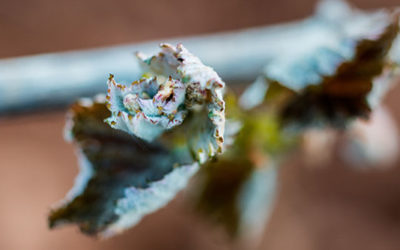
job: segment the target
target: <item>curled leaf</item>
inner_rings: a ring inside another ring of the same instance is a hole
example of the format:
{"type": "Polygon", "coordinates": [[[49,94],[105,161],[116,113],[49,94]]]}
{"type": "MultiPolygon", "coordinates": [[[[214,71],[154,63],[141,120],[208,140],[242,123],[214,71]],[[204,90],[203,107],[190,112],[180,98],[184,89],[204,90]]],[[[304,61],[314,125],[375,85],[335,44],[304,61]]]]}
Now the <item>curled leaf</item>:
{"type": "Polygon", "coordinates": [[[113,128],[122,130],[128,133],[131,133],[140,138],[147,141],[152,141],[161,135],[165,130],[170,129],[181,124],[187,113],[187,109],[184,108],[185,94],[185,88],[182,82],[170,78],[160,85],[155,77],[149,78],[144,78],[129,85],[125,85],[117,84],[111,76],[108,82],[108,89],[109,95],[106,97],[110,100],[109,107],[114,115],[106,120],[113,128]]]}
{"type": "Polygon", "coordinates": [[[285,55],[267,65],[264,72],[265,78],[269,85],[265,100],[270,103],[279,103],[278,110],[283,122],[291,126],[302,127],[311,125],[320,127],[328,124],[337,127],[344,127],[350,119],[369,116],[371,109],[368,99],[374,84],[382,83],[382,75],[386,78],[390,77],[394,68],[390,58],[390,50],[393,42],[398,35],[399,27],[399,16],[397,12],[380,11],[372,14],[360,13],[354,13],[341,20],[331,21],[331,25],[335,27],[336,35],[330,42],[313,48],[309,48],[296,55],[285,55]],[[275,99],[282,96],[287,96],[284,100],[275,99]]]}
{"type": "Polygon", "coordinates": [[[147,58],[139,52],[137,55],[143,66],[143,78],[131,84],[117,84],[110,76],[108,94],[108,106],[113,115],[106,120],[113,128],[120,129],[150,142],[158,137],[166,131],[182,124],[186,118],[190,120],[185,122],[186,130],[192,132],[188,134],[190,147],[194,156],[200,163],[204,163],[208,158],[222,152],[223,138],[225,123],[225,104],[223,98],[224,83],[213,69],[202,64],[200,60],[189,52],[180,43],[176,47],[166,44],[161,44],[161,53],[147,58]]]}
{"type": "Polygon", "coordinates": [[[51,228],[66,223],[77,223],[83,232],[96,235],[109,236],[122,231],[136,224],[145,215],[153,212],[167,203],[182,189],[186,186],[187,182],[198,169],[200,164],[222,151],[223,138],[225,123],[224,102],[222,98],[224,83],[212,69],[203,65],[200,60],[192,55],[181,45],[174,47],[164,44],[159,54],[143,61],[146,71],[141,79],[130,84],[117,84],[111,74],[108,83],[108,96],[91,99],[83,99],[72,106],[67,123],[67,137],[77,145],[81,170],[74,187],[60,206],[52,211],[49,220],[51,228]]]}

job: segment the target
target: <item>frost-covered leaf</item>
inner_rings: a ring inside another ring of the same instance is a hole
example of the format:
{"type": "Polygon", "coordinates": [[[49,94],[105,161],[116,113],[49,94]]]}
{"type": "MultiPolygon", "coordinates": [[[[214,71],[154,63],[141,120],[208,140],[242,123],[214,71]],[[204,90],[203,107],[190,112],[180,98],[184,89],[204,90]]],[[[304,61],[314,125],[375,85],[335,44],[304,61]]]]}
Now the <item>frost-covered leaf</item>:
{"type": "Polygon", "coordinates": [[[117,84],[111,75],[108,85],[108,106],[113,115],[106,121],[114,128],[125,131],[150,142],[169,130],[183,123],[184,129],[190,133],[187,134],[192,153],[199,162],[203,163],[209,158],[214,156],[218,153],[222,152],[223,138],[225,123],[223,92],[225,84],[213,69],[202,64],[200,60],[189,52],[179,43],[176,47],[166,44],[162,44],[160,53],[148,58],[139,53],[137,55],[143,67],[143,78],[131,84],[117,84]]]}
{"type": "Polygon", "coordinates": [[[174,47],[164,44],[159,54],[143,61],[145,71],[141,79],[130,84],[117,84],[111,74],[108,83],[108,93],[106,97],[97,97],[94,101],[90,99],[83,99],[71,107],[67,124],[67,137],[77,145],[81,171],[73,188],[59,207],[52,211],[49,220],[51,227],[66,223],[76,223],[84,233],[105,236],[110,236],[134,225],[145,215],[155,211],[172,199],[179,190],[183,189],[190,178],[198,169],[201,164],[222,151],[225,122],[225,105],[223,98],[224,83],[212,69],[204,65],[181,45],[174,47]]]}
{"type": "Polygon", "coordinates": [[[376,13],[354,13],[341,20],[333,20],[331,24],[337,32],[336,38],[324,45],[303,50],[297,54],[286,54],[268,64],[265,69],[264,75],[269,87],[265,97],[268,104],[279,103],[278,110],[284,122],[292,126],[302,126],[315,125],[320,127],[326,124],[341,127],[347,124],[347,121],[357,117],[368,117],[371,110],[369,101],[373,84],[378,84],[386,79],[391,80],[394,67],[390,59],[390,50],[393,42],[398,34],[399,25],[398,12],[381,11],[376,13]]]}
{"type": "Polygon", "coordinates": [[[230,130],[230,121],[240,120],[240,131],[234,133],[234,143],[215,161],[210,161],[200,170],[196,187],[192,190],[196,208],[210,220],[222,226],[230,236],[245,239],[256,239],[262,232],[272,206],[275,193],[277,164],[279,164],[281,156],[288,152],[297,143],[297,136],[289,133],[282,133],[279,126],[278,120],[269,114],[262,108],[257,109],[243,110],[237,105],[235,97],[230,93],[225,96],[227,111],[227,120],[226,131],[230,130]]]}
{"type": "Polygon", "coordinates": [[[101,97],[95,101],[84,99],[73,105],[70,111],[67,126],[67,137],[75,143],[78,148],[78,153],[81,170],[74,187],[60,205],[52,211],[49,220],[50,226],[53,227],[67,223],[77,223],[83,232],[90,234],[98,234],[102,236],[110,236],[134,225],[145,215],[150,213],[165,205],[169,201],[184,187],[189,179],[198,170],[198,164],[194,162],[188,150],[175,145],[165,143],[157,140],[150,143],[130,135],[122,131],[113,129],[103,120],[111,115],[101,97]]]}

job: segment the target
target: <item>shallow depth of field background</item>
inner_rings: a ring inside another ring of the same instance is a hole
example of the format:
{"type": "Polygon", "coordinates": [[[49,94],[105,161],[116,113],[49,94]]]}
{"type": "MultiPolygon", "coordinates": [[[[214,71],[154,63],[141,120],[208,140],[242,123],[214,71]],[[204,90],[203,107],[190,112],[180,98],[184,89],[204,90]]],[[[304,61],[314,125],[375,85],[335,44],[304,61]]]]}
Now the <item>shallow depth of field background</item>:
{"type": "MultiPolygon", "coordinates": [[[[99,241],[80,234],[75,225],[49,232],[46,217],[51,205],[62,198],[72,185],[78,170],[72,146],[64,142],[62,134],[65,110],[0,119],[0,249],[10,250],[85,249],[160,249],[233,249],[222,232],[189,210],[181,195],[166,207],[146,218],[136,227],[117,237],[104,241],[99,241]]],[[[205,0],[201,1],[181,0],[118,0],[114,1],[96,0],[83,1],[79,0],[62,1],[44,0],[0,0],[0,58],[48,52],[87,48],[148,40],[207,33],[295,20],[310,15],[316,2],[311,0],[283,0],[277,1],[263,0],[205,0]]],[[[398,164],[387,170],[356,171],[334,162],[318,168],[309,168],[296,156],[281,168],[279,192],[276,206],[262,242],[262,249],[280,250],[381,249],[400,249],[400,168],[398,164]]],[[[390,93],[385,100],[400,125],[400,86],[390,93]]],[[[363,8],[374,8],[400,5],[399,0],[358,0],[352,2],[363,8]]]]}

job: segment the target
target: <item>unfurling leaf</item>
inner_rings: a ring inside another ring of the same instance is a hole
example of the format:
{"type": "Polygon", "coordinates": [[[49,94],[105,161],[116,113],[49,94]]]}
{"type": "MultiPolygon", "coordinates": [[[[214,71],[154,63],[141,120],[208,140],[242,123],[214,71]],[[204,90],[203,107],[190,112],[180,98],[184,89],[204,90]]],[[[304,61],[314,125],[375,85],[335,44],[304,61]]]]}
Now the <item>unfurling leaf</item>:
{"type": "Polygon", "coordinates": [[[184,108],[185,94],[185,85],[181,82],[176,80],[168,79],[164,84],[158,84],[156,77],[150,78],[144,78],[127,86],[118,84],[114,80],[111,76],[108,84],[109,96],[106,97],[110,100],[109,106],[114,115],[106,120],[113,128],[122,130],[150,142],[161,135],[165,130],[170,129],[181,124],[187,114],[187,109],[184,108]]]}
{"type": "Polygon", "coordinates": [[[223,91],[225,84],[213,69],[202,64],[200,60],[189,52],[179,43],[176,47],[166,44],[161,44],[162,51],[157,55],[147,58],[139,52],[137,55],[143,66],[143,78],[131,84],[117,84],[111,75],[108,84],[108,103],[112,116],[106,120],[114,128],[122,130],[150,142],[158,137],[164,132],[183,123],[187,115],[189,120],[184,123],[188,131],[196,131],[196,133],[191,132],[187,134],[192,153],[200,163],[204,163],[208,158],[222,152],[223,138],[225,123],[225,104],[223,100],[223,91]]]}
{"type": "Polygon", "coordinates": [[[298,55],[286,55],[268,64],[264,72],[266,81],[269,85],[266,95],[266,102],[275,103],[279,102],[279,111],[282,121],[290,126],[299,127],[315,126],[320,127],[331,125],[335,127],[345,127],[347,123],[355,118],[362,117],[367,118],[372,110],[368,100],[374,85],[384,81],[379,77],[391,78],[394,67],[390,59],[389,53],[394,39],[398,36],[399,24],[398,12],[387,12],[383,11],[370,14],[352,13],[347,19],[335,21],[337,35],[328,43],[312,49],[306,49],[298,55]],[[279,99],[283,96],[287,96],[283,101],[279,99]]]}
{"type": "Polygon", "coordinates": [[[77,145],[81,170],[74,187],[61,204],[50,213],[49,221],[51,228],[66,223],[76,223],[84,233],[109,237],[136,224],[145,215],[153,212],[166,204],[182,189],[201,164],[222,151],[225,122],[223,94],[224,83],[212,69],[203,65],[200,60],[192,55],[180,44],[175,48],[168,45],[162,45],[162,52],[147,61],[143,78],[131,84],[117,84],[111,75],[108,84],[108,96],[91,99],[83,99],[73,105],[69,113],[67,124],[67,137],[77,145]]]}

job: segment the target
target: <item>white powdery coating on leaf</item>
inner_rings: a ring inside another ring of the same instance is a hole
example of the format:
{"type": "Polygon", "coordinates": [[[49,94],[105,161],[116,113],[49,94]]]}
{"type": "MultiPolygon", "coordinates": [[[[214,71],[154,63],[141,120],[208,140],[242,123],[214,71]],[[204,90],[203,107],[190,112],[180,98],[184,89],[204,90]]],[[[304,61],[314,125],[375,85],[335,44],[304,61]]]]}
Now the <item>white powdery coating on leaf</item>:
{"type": "Polygon", "coordinates": [[[129,85],[117,84],[111,76],[108,82],[108,107],[112,113],[112,116],[106,120],[113,128],[122,130],[132,134],[144,140],[151,141],[158,137],[164,131],[182,123],[187,112],[179,107],[184,104],[185,96],[185,87],[180,81],[169,79],[161,84],[159,84],[156,78],[144,78],[129,85]]]}
{"type": "MultiPolygon", "coordinates": [[[[176,56],[181,62],[178,67],[178,71],[183,79],[187,80],[187,98],[186,103],[189,109],[201,103],[206,102],[208,114],[208,124],[201,134],[197,135],[192,141],[192,149],[200,162],[201,163],[205,162],[208,158],[213,156],[218,153],[222,152],[224,130],[225,126],[225,104],[223,98],[223,93],[225,84],[213,69],[207,66],[203,65],[201,61],[186,50],[182,45],[178,44],[175,50],[176,56]],[[207,130],[211,128],[211,132],[207,130]]],[[[173,47],[167,45],[168,50],[173,50],[173,47]]]]}
{"type": "Polygon", "coordinates": [[[148,188],[145,189],[132,187],[125,190],[125,198],[118,200],[116,210],[115,208],[115,213],[120,216],[118,220],[107,228],[102,234],[103,237],[109,237],[121,232],[137,224],[144,216],[157,210],[165,205],[176,196],[177,193],[184,188],[191,177],[196,173],[199,168],[199,164],[195,163],[191,165],[181,166],[175,168],[161,180],[150,183],[148,188]]]}
{"type": "Polygon", "coordinates": [[[306,46],[303,50],[299,50],[296,54],[292,53],[283,53],[281,57],[269,63],[264,70],[264,75],[268,80],[276,81],[289,88],[295,91],[301,91],[306,87],[310,85],[318,85],[327,77],[335,75],[339,66],[345,62],[352,61],[355,56],[358,43],[363,40],[369,40],[374,41],[380,39],[385,32],[387,27],[392,24],[392,16],[387,12],[382,11],[374,13],[363,13],[354,11],[352,15],[347,15],[341,19],[331,18],[330,23],[334,28],[330,39],[323,40],[319,45],[310,47],[306,46]]]}
{"type": "Polygon", "coordinates": [[[354,47],[350,47],[338,45],[336,48],[322,47],[316,50],[308,51],[303,54],[297,55],[292,55],[290,59],[283,57],[266,66],[264,73],[267,78],[271,80],[276,81],[295,91],[300,91],[309,85],[317,85],[321,83],[325,77],[334,75],[339,65],[346,61],[350,61],[354,55],[354,47]]]}
{"type": "Polygon", "coordinates": [[[112,117],[107,120],[113,128],[124,130],[141,138],[150,141],[154,140],[166,130],[181,124],[186,116],[186,112],[193,112],[193,119],[197,124],[191,121],[189,139],[189,145],[196,158],[202,164],[209,158],[222,151],[225,122],[225,104],[223,98],[225,84],[213,69],[205,65],[180,44],[175,47],[167,44],[160,44],[161,52],[148,58],[139,52],[137,56],[141,62],[145,77],[141,81],[145,83],[152,81],[159,84],[155,92],[150,94],[154,104],[158,94],[168,97],[168,82],[174,82],[175,87],[179,85],[177,92],[174,97],[181,96],[178,100],[173,100],[172,105],[178,112],[172,111],[168,105],[172,102],[160,104],[156,110],[149,100],[140,99],[137,95],[129,95],[133,90],[128,86],[116,84],[111,77],[109,84],[109,108],[112,112],[112,117]],[[159,118],[155,113],[162,109],[159,118]],[[170,121],[165,118],[171,118],[171,113],[175,119],[170,121]]]}

